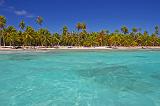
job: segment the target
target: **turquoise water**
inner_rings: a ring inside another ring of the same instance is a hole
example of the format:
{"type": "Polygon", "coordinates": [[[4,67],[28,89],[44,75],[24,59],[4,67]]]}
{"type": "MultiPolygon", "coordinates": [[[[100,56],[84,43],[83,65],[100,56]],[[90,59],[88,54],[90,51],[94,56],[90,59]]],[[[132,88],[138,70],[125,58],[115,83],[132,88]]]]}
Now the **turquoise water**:
{"type": "Polygon", "coordinates": [[[30,52],[18,51],[20,52],[11,51],[0,51],[0,106],[160,106],[160,51],[141,50],[139,51],[119,51],[68,51],[30,52]]]}

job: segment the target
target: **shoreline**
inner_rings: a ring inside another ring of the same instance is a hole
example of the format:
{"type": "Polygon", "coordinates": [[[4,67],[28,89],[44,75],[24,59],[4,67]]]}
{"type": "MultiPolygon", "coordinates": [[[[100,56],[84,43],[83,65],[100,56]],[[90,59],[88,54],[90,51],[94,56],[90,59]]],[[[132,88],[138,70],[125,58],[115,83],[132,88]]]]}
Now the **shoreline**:
{"type": "Polygon", "coordinates": [[[53,46],[53,48],[41,47],[34,47],[22,48],[18,48],[18,49],[8,46],[4,47],[0,47],[0,51],[31,51],[46,50],[160,50],[160,46],[149,46],[145,47],[145,46],[129,47],[111,47],[107,46],[99,47],[85,47],[69,46],[59,46],[54,48],[53,46]]]}

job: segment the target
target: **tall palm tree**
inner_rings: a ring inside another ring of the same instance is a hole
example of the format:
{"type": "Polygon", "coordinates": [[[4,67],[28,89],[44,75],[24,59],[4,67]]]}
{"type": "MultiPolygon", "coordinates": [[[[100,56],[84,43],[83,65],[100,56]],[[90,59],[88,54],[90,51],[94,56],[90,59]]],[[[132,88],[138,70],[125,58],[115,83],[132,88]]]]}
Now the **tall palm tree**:
{"type": "MultiPolygon", "coordinates": [[[[20,29],[23,30],[27,27],[26,26],[24,20],[21,20],[21,22],[19,24],[20,29]]],[[[22,37],[24,36],[24,33],[20,31],[21,33],[18,34],[22,37]]],[[[24,43],[22,39],[21,43],[22,41],[22,43],[24,47],[24,43]]]]}
{"type": "Polygon", "coordinates": [[[86,30],[86,26],[87,27],[85,23],[77,23],[76,27],[78,31],[81,30],[86,30]]]}
{"type": "Polygon", "coordinates": [[[103,29],[99,34],[98,32],[97,40],[99,44],[99,46],[104,46],[104,42],[106,33],[103,29]]]}
{"type": "Polygon", "coordinates": [[[152,34],[150,38],[150,42],[152,43],[152,46],[157,46],[158,44],[158,37],[154,34],[152,34]]]}
{"type": "Polygon", "coordinates": [[[15,42],[17,38],[16,35],[17,34],[16,29],[14,26],[8,26],[5,30],[5,39],[6,43],[8,43],[11,47],[13,43],[13,46],[15,46],[15,42]]]}
{"type": "Polygon", "coordinates": [[[121,30],[123,34],[127,34],[129,31],[127,27],[126,26],[122,26],[121,29],[121,30]]]}
{"type": "MultiPolygon", "coordinates": [[[[41,45],[42,47],[43,45],[42,40],[43,38],[42,33],[42,29],[38,29],[40,30],[36,33],[38,33],[37,38],[41,45]]],[[[42,26],[43,20],[44,19],[40,16],[39,15],[36,19],[36,23],[40,26],[42,26]]]]}
{"type": "Polygon", "coordinates": [[[155,28],[155,33],[158,37],[159,31],[159,26],[156,25],[155,28]]]}
{"type": "Polygon", "coordinates": [[[147,31],[144,31],[143,36],[144,42],[143,40],[144,46],[148,46],[149,42],[148,40],[149,36],[149,35],[147,31]]]}
{"type": "Polygon", "coordinates": [[[84,32],[87,28],[87,27],[85,23],[81,23],[82,29],[84,32]]]}
{"type": "Polygon", "coordinates": [[[134,34],[138,32],[138,30],[135,26],[133,29],[132,27],[132,31],[134,34]]]}
{"type": "Polygon", "coordinates": [[[19,22],[19,28],[20,26],[21,30],[24,30],[26,26],[24,20],[21,20],[20,24],[19,22]]]}
{"type": "Polygon", "coordinates": [[[41,26],[43,22],[43,18],[40,16],[38,16],[36,20],[36,23],[40,25],[41,26]]]}
{"type": "Polygon", "coordinates": [[[51,34],[50,33],[47,29],[42,29],[42,28],[38,30],[38,41],[42,47],[43,46],[45,45],[46,46],[48,46],[48,45],[50,42],[50,38],[51,34]]]}
{"type": "Polygon", "coordinates": [[[60,37],[58,33],[57,33],[53,34],[53,36],[51,38],[51,45],[54,46],[59,46],[60,41],[61,43],[60,37]]]}
{"type": "Polygon", "coordinates": [[[63,33],[61,34],[66,35],[67,35],[68,31],[68,27],[66,26],[64,26],[63,29],[63,33]]]}
{"type": "Polygon", "coordinates": [[[4,35],[3,34],[3,30],[6,25],[6,18],[4,16],[0,16],[0,29],[1,33],[0,38],[0,47],[1,45],[1,41],[3,36],[3,43],[5,47],[4,35]]]}
{"type": "Polygon", "coordinates": [[[23,40],[25,41],[23,41],[26,46],[32,46],[33,38],[35,34],[35,33],[34,29],[30,26],[27,26],[25,31],[24,34],[23,40]]]}
{"type": "Polygon", "coordinates": [[[77,23],[76,26],[77,30],[80,31],[78,30],[82,29],[81,23],[77,23]]]}

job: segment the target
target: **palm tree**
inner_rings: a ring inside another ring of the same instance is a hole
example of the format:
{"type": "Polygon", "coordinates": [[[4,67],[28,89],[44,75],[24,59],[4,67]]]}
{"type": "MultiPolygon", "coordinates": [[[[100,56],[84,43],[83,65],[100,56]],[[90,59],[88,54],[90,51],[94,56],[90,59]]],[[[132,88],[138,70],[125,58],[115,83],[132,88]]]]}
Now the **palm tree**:
{"type": "Polygon", "coordinates": [[[150,38],[150,40],[152,44],[152,46],[157,46],[158,44],[158,37],[154,34],[152,34],[150,38]]]}
{"type": "Polygon", "coordinates": [[[60,37],[58,33],[57,33],[53,34],[53,36],[51,38],[51,45],[53,46],[57,45],[56,46],[58,45],[59,46],[60,41],[61,43],[60,37]]]}
{"type": "Polygon", "coordinates": [[[63,35],[67,35],[68,33],[68,28],[69,27],[65,26],[63,28],[63,35]]]}
{"type": "Polygon", "coordinates": [[[84,32],[87,28],[87,27],[85,23],[81,23],[82,29],[84,32]]]}
{"type": "Polygon", "coordinates": [[[26,46],[32,46],[33,38],[35,34],[35,33],[34,29],[30,26],[27,26],[25,32],[24,31],[23,41],[26,46]]]}
{"type": "Polygon", "coordinates": [[[78,31],[81,29],[82,29],[81,23],[77,23],[76,27],[78,31]]]}
{"type": "Polygon", "coordinates": [[[84,23],[77,23],[76,27],[78,31],[81,30],[86,30],[86,24],[84,23]]]}
{"type": "Polygon", "coordinates": [[[38,33],[38,38],[37,38],[40,45],[42,46],[46,45],[44,46],[48,46],[48,45],[50,42],[51,35],[49,31],[46,29],[41,29],[43,28],[39,29],[37,35],[38,33]]]}
{"type": "Polygon", "coordinates": [[[25,27],[25,23],[23,19],[19,24],[19,28],[20,26],[21,30],[24,30],[26,26],[25,27]]]}
{"type": "Polygon", "coordinates": [[[104,42],[106,33],[103,29],[98,35],[97,38],[97,40],[99,44],[99,46],[104,46],[104,42]]]}
{"type": "Polygon", "coordinates": [[[143,43],[144,46],[148,46],[149,42],[148,40],[149,36],[148,32],[146,31],[144,31],[143,36],[144,42],[143,40],[144,45],[143,43]]]}
{"type": "MultiPolygon", "coordinates": [[[[24,20],[21,20],[21,22],[19,24],[20,29],[23,30],[24,30],[26,26],[24,20]]],[[[22,32],[18,34],[23,37],[24,35],[24,33],[22,32]]],[[[23,40],[21,41],[23,44],[24,47],[24,43],[23,40]]]]}
{"type": "Polygon", "coordinates": [[[40,25],[41,26],[43,22],[43,18],[40,16],[38,16],[36,20],[36,23],[40,25]]]}
{"type": "Polygon", "coordinates": [[[7,44],[8,42],[11,47],[13,43],[14,46],[15,44],[15,42],[17,38],[16,35],[17,34],[16,30],[14,26],[8,26],[5,30],[5,40],[7,44]]]}
{"type": "Polygon", "coordinates": [[[134,34],[138,32],[138,29],[134,27],[133,29],[132,27],[132,31],[134,34]]]}
{"type": "Polygon", "coordinates": [[[133,29],[132,27],[132,33],[131,31],[130,35],[133,36],[134,40],[136,40],[136,37],[138,30],[135,26],[133,29]]]}
{"type": "Polygon", "coordinates": [[[5,42],[3,32],[3,30],[6,25],[6,18],[4,16],[0,16],[0,29],[1,33],[0,38],[0,47],[1,45],[1,41],[2,39],[1,38],[3,37],[3,43],[5,47],[5,42]]]}
{"type": "Polygon", "coordinates": [[[122,26],[121,29],[121,30],[123,34],[127,34],[129,32],[127,27],[126,26],[122,26]]]}
{"type": "Polygon", "coordinates": [[[120,31],[119,30],[115,30],[114,32],[115,34],[119,34],[120,31]]]}
{"type": "Polygon", "coordinates": [[[159,26],[155,26],[155,33],[158,37],[159,31],[159,26]]]}

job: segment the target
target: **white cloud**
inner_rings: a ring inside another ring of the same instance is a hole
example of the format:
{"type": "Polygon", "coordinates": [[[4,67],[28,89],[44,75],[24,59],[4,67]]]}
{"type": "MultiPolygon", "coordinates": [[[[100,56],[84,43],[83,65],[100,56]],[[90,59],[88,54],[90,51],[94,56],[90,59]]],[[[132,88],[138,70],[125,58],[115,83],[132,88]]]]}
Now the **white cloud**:
{"type": "Polygon", "coordinates": [[[19,16],[23,16],[29,18],[34,18],[35,16],[34,15],[30,13],[25,10],[15,10],[14,8],[14,13],[19,16]]]}
{"type": "Polygon", "coordinates": [[[29,12],[23,9],[18,9],[12,6],[10,6],[4,5],[4,4],[6,0],[0,0],[0,6],[3,7],[3,10],[9,12],[13,13],[18,16],[23,16],[27,18],[34,18],[35,16],[29,12]]]}
{"type": "Polygon", "coordinates": [[[34,18],[35,16],[27,11],[25,10],[16,10],[13,6],[11,9],[13,13],[14,11],[14,15],[15,14],[18,16],[23,16],[29,18],[34,18]]]}
{"type": "Polygon", "coordinates": [[[25,10],[18,10],[14,7],[8,7],[9,11],[13,13],[18,16],[23,16],[29,18],[34,18],[35,16],[34,15],[30,13],[25,10]]]}
{"type": "Polygon", "coordinates": [[[14,12],[15,14],[20,16],[24,16],[28,14],[25,10],[15,10],[14,12]]]}
{"type": "Polygon", "coordinates": [[[36,16],[32,15],[26,15],[27,18],[34,18],[36,16]]]}

